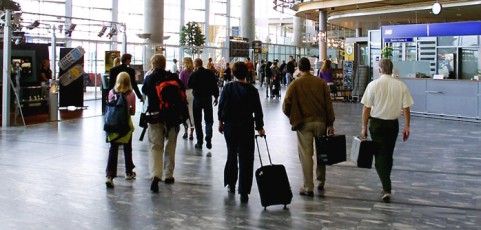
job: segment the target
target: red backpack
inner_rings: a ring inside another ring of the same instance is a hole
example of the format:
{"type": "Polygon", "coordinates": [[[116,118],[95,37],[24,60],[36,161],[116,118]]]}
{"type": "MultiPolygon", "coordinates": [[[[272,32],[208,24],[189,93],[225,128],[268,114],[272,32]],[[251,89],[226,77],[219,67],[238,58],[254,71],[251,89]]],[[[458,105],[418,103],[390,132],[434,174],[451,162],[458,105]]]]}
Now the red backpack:
{"type": "Polygon", "coordinates": [[[160,114],[160,121],[165,123],[168,128],[177,126],[181,124],[187,125],[187,120],[190,119],[188,108],[188,104],[187,99],[185,93],[183,89],[177,80],[173,78],[168,78],[164,81],[162,81],[156,85],[157,96],[159,100],[160,114]]]}

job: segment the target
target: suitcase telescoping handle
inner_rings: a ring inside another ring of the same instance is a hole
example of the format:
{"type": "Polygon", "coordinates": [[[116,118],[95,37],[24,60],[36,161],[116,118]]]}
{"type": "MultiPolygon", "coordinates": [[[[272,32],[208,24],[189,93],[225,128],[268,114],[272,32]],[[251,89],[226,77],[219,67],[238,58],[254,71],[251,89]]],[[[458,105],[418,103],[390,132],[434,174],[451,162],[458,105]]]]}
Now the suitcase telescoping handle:
{"type": "MultiPolygon", "coordinates": [[[[261,156],[259,147],[259,143],[258,143],[257,139],[259,136],[259,135],[255,135],[255,139],[257,147],[259,157],[261,165],[262,168],[263,164],[261,156]]],[[[266,147],[269,159],[270,164],[272,165],[271,157],[270,154],[266,138],[266,135],[262,136],[260,136],[262,138],[263,137],[265,141],[266,145],[266,147]]]]}

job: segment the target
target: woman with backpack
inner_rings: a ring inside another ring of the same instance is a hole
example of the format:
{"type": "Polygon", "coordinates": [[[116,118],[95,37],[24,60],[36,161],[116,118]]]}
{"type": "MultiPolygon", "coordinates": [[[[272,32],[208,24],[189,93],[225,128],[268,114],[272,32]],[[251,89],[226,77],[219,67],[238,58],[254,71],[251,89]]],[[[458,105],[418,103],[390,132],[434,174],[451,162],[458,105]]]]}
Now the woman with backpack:
{"type": "Polygon", "coordinates": [[[127,72],[121,72],[117,77],[114,88],[110,91],[108,97],[109,101],[117,100],[119,96],[123,97],[128,110],[130,131],[126,135],[119,137],[119,133],[110,133],[107,138],[110,143],[109,153],[106,171],[106,188],[113,188],[114,186],[113,180],[117,175],[118,147],[123,144],[126,174],[125,179],[130,180],[135,179],[136,174],[133,170],[135,167],[132,157],[132,133],[134,129],[131,118],[130,116],[135,114],[136,97],[132,89],[130,77],[127,72]]]}

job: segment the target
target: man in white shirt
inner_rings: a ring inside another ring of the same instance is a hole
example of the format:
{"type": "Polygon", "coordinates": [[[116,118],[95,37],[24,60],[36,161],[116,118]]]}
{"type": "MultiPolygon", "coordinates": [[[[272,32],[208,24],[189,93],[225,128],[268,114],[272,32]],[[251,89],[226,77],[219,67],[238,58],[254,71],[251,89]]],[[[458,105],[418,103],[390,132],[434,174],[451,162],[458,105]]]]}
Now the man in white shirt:
{"type": "Polygon", "coordinates": [[[177,59],[174,58],[173,60],[173,64],[171,70],[172,74],[173,73],[179,74],[179,71],[177,65],[177,59]]]}
{"type": "Polygon", "coordinates": [[[410,133],[410,108],[414,103],[410,94],[405,84],[392,76],[393,65],[390,59],[382,59],[379,63],[380,78],[369,83],[360,102],[364,105],[362,115],[362,131],[361,135],[367,137],[367,130],[368,120],[370,120],[369,131],[374,142],[376,143],[378,150],[375,155],[375,167],[381,181],[383,187],[382,198],[383,202],[389,202],[391,194],[391,181],[390,177],[393,164],[393,153],[396,141],[399,131],[399,124],[398,119],[401,115],[401,110],[403,111],[404,117],[403,141],[408,140],[410,133]]]}

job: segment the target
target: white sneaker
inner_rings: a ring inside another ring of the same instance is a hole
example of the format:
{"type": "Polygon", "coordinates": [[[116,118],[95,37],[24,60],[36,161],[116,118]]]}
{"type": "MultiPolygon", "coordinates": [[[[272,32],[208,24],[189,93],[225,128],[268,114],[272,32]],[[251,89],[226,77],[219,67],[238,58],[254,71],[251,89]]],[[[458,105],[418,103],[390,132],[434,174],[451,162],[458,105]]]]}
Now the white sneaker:
{"type": "Polygon", "coordinates": [[[126,174],[125,179],[127,180],[131,180],[136,178],[136,173],[134,172],[130,173],[131,174],[128,173],[126,174]]]}

